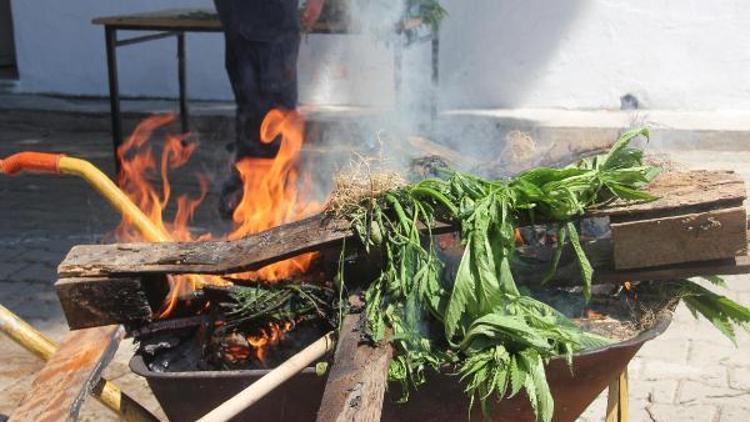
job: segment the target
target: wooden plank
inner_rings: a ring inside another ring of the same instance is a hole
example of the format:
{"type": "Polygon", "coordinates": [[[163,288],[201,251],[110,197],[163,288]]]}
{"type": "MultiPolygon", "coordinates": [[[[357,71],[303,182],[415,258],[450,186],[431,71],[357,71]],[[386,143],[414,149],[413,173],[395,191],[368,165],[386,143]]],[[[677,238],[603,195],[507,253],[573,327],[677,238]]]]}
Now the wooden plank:
{"type": "Polygon", "coordinates": [[[601,216],[609,217],[613,222],[625,221],[635,218],[641,219],[703,211],[722,208],[741,206],[746,197],[746,193],[743,179],[732,171],[712,171],[698,170],[685,172],[666,172],[656,177],[646,190],[660,199],[655,201],[642,203],[637,203],[622,201],[617,201],[601,209],[591,209],[587,215],[594,217],[601,216]]]}
{"type": "MultiPolygon", "coordinates": [[[[74,247],[58,268],[58,273],[64,277],[159,273],[227,274],[257,269],[274,262],[307,252],[340,245],[343,240],[354,236],[347,221],[320,214],[298,222],[281,226],[236,241],[216,241],[185,243],[143,243],[100,245],[84,245],[74,247]]],[[[650,203],[613,204],[608,208],[593,210],[587,216],[623,218],[638,216],[645,218],[655,218],[663,213],[682,214],[726,206],[740,206],[745,197],[744,182],[734,173],[698,171],[660,176],[647,190],[663,198],[650,203]]],[[[442,225],[432,229],[435,234],[453,230],[450,226],[442,225]]]]}
{"type": "MultiPolygon", "coordinates": [[[[122,15],[97,17],[92,20],[92,24],[112,26],[125,29],[152,30],[198,31],[209,32],[222,32],[223,28],[215,9],[209,8],[178,8],[176,9],[168,9],[151,12],[138,13],[122,15]]],[[[312,33],[332,34],[337,33],[350,33],[360,31],[345,21],[326,21],[321,19],[313,25],[312,33]]]]}
{"type": "MultiPolygon", "coordinates": [[[[584,244],[584,250],[594,269],[593,284],[619,284],[626,281],[669,280],[699,276],[716,275],[733,275],[750,273],[750,256],[746,254],[734,258],[666,265],[649,268],[618,270],[614,268],[613,252],[614,248],[611,239],[602,239],[597,241],[584,244]]],[[[549,264],[550,250],[546,249],[540,253],[532,252],[533,255],[539,255],[537,262],[514,267],[514,272],[517,283],[533,285],[539,284],[544,277],[539,274],[544,274],[549,264]]],[[[562,263],[558,268],[555,279],[549,284],[559,286],[577,286],[581,284],[580,270],[571,249],[567,247],[563,255],[562,263]]],[[[750,232],[746,235],[750,238],[750,232]]]]}
{"type": "MultiPolygon", "coordinates": [[[[727,259],[669,265],[641,269],[615,270],[613,258],[613,245],[610,238],[584,244],[584,250],[594,269],[593,283],[598,284],[614,283],[619,284],[625,281],[670,280],[705,275],[726,275],[750,273],[750,256],[745,255],[727,259]]],[[[132,326],[149,321],[136,318],[115,306],[97,306],[95,312],[88,313],[76,309],[77,301],[61,298],[66,315],[70,312],[81,317],[68,317],[75,329],[81,326],[94,326],[110,324],[114,322],[123,323],[132,326]]],[[[525,260],[525,264],[514,266],[513,270],[518,284],[537,285],[542,281],[549,265],[552,248],[531,248],[525,247],[526,254],[538,257],[531,260],[525,260]]],[[[566,248],[554,280],[548,285],[563,286],[581,286],[580,270],[571,248],[566,248]]],[[[88,284],[90,279],[84,278],[65,279],[67,284],[88,284]]],[[[148,296],[144,291],[132,289],[129,294],[136,296],[148,296]]],[[[84,293],[84,288],[70,286],[67,288],[84,293]]],[[[97,302],[81,296],[80,303],[97,302]]],[[[102,277],[97,279],[96,283],[105,284],[107,279],[102,277]]],[[[141,283],[140,288],[151,288],[150,283],[141,283]]],[[[180,322],[164,321],[167,326],[180,322]]]]}
{"type": "Polygon", "coordinates": [[[610,225],[614,247],[614,261],[616,270],[652,267],[662,265],[730,258],[740,255],[745,255],[747,251],[747,218],[744,206],[703,212],[619,223],[614,223],[610,225]]]}
{"type": "Polygon", "coordinates": [[[321,404],[317,416],[317,422],[347,422],[354,421],[373,422],[380,421],[384,397],[387,386],[388,367],[392,356],[392,348],[388,342],[374,347],[361,341],[361,334],[358,328],[361,314],[348,314],[343,321],[332,367],[328,377],[321,404]]]}
{"type": "Polygon", "coordinates": [[[122,323],[127,324],[142,324],[152,320],[153,314],[141,277],[100,278],[64,278],[57,281],[55,287],[70,329],[72,330],[97,326],[122,323]]]}
{"type": "MultiPolygon", "coordinates": [[[[354,236],[347,221],[320,214],[297,222],[273,228],[264,232],[233,241],[218,241],[179,243],[144,243],[97,245],[83,245],[74,247],[58,267],[58,274],[64,277],[78,276],[91,277],[104,275],[161,273],[224,274],[258,269],[268,264],[304,253],[338,245],[346,239],[354,236]]],[[[435,234],[452,230],[451,226],[439,225],[432,230],[435,234]]]]}
{"type": "Polygon", "coordinates": [[[235,241],[219,241],[176,243],[143,243],[100,245],[86,245],[74,247],[58,267],[58,273],[62,276],[93,276],[117,274],[154,273],[189,273],[200,274],[237,272],[258,269],[270,263],[335,244],[352,235],[348,222],[320,214],[297,222],[281,226],[235,241]]]}
{"type": "Polygon", "coordinates": [[[71,332],[65,337],[58,350],[37,375],[30,390],[10,417],[10,421],[49,421],[76,420],[81,407],[90,390],[95,387],[100,378],[103,370],[112,358],[125,332],[121,326],[112,325],[103,327],[92,328],[71,332]]]}
{"type": "Polygon", "coordinates": [[[222,25],[215,10],[206,8],[179,8],[177,9],[168,9],[152,12],[137,13],[124,15],[97,17],[92,20],[94,25],[137,26],[142,27],[146,29],[151,27],[166,28],[172,27],[178,29],[187,27],[192,28],[215,29],[213,30],[222,31],[222,25]]]}

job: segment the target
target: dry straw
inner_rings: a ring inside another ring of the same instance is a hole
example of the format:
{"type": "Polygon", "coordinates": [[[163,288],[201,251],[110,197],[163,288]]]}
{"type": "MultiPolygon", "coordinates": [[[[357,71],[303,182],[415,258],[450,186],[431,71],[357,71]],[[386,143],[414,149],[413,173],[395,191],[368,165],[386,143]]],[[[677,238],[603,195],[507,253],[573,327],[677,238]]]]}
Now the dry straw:
{"type": "Polygon", "coordinates": [[[359,207],[367,198],[376,198],[390,191],[406,185],[406,180],[399,172],[384,168],[383,161],[374,158],[360,157],[357,161],[350,164],[348,168],[334,176],[334,190],[328,203],[327,209],[335,214],[346,216],[359,207]]]}

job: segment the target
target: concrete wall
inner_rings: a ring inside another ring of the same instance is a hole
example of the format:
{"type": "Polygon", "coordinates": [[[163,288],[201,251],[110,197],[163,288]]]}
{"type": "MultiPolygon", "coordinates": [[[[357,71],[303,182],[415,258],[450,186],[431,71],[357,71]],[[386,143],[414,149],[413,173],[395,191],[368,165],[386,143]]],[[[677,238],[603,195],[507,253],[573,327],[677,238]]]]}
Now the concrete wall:
{"type": "MultiPolygon", "coordinates": [[[[578,109],[619,107],[619,98],[626,93],[634,94],[646,108],[702,110],[721,109],[750,109],[750,7],[744,0],[568,0],[443,0],[450,14],[444,26],[441,39],[441,101],[444,108],[557,107],[578,109]]],[[[155,3],[144,0],[78,0],[62,2],[57,0],[13,0],[13,8],[21,92],[47,92],[80,95],[107,95],[103,29],[90,24],[91,17],[172,7],[211,6],[210,0],[165,0],[155,3]]],[[[344,37],[311,36],[303,43],[300,61],[302,96],[304,102],[335,104],[388,104],[392,99],[391,58],[387,46],[344,37]]],[[[135,96],[172,96],[176,94],[175,41],[168,39],[122,48],[119,56],[122,93],[135,96]]],[[[192,98],[225,99],[232,98],[223,68],[223,47],[220,35],[198,34],[188,37],[189,91],[192,98]]],[[[417,68],[415,73],[426,75],[427,69],[417,68]]]]}

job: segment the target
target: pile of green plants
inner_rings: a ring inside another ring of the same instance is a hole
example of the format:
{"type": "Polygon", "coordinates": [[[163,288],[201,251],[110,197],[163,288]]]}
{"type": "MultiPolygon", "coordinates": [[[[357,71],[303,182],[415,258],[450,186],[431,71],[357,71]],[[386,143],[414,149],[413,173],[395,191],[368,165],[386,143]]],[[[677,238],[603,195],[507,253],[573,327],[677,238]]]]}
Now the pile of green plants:
{"type": "Polygon", "coordinates": [[[303,283],[305,284],[281,283],[274,285],[233,286],[228,294],[227,300],[214,304],[222,313],[223,324],[219,330],[226,332],[249,326],[264,325],[270,322],[282,323],[287,322],[299,322],[305,320],[319,320],[329,322],[334,326],[338,303],[337,296],[332,288],[322,285],[303,283]]]}
{"type": "MultiPolygon", "coordinates": [[[[638,129],[624,133],[608,153],[559,169],[539,167],[505,180],[488,180],[446,169],[442,177],[427,179],[356,200],[337,212],[349,219],[368,253],[383,260],[382,270],[365,291],[366,334],[375,342],[383,341],[387,329],[393,333],[390,339],[395,351],[389,372],[389,380],[401,383],[408,399],[408,391],[425,382],[427,370],[453,373],[464,383],[473,403],[477,398],[486,414],[491,411],[491,403],[525,391],[539,421],[551,421],[554,405],[543,366],[551,357],[563,355],[570,362],[575,352],[608,344],[611,340],[584,332],[558,311],[525,293],[525,289],[516,285],[513,273],[516,246],[514,229],[521,223],[552,222],[559,226],[557,249],[547,279],[552,279],[564,244],[573,245],[580,268],[583,296],[590,298],[593,270],[583,250],[573,221],[591,208],[616,200],[648,201],[656,199],[642,190],[661,170],[644,163],[643,151],[630,145],[631,140],[640,136],[648,137],[648,130],[638,129]],[[454,280],[445,281],[443,264],[439,258],[429,230],[437,221],[458,227],[465,249],[454,280]]],[[[746,324],[750,319],[750,311],[689,281],[678,281],[673,284],[674,294],[684,298],[692,310],[705,316],[726,333],[731,333],[731,323],[746,324]]],[[[347,285],[347,274],[342,271],[339,277],[347,285]]]]}

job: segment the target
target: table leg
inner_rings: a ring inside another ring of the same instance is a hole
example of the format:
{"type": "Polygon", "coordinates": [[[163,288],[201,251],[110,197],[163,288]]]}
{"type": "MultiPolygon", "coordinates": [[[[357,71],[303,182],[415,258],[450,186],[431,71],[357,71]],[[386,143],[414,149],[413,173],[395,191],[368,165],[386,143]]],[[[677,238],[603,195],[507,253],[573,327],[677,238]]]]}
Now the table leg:
{"type": "Polygon", "coordinates": [[[178,67],[179,93],[179,101],[180,113],[182,132],[185,133],[189,131],[188,112],[188,108],[186,94],[186,65],[185,42],[185,32],[181,32],[177,34],[177,45],[178,67]]]}
{"type": "Polygon", "coordinates": [[[105,29],[105,38],[107,61],[110,101],[113,147],[115,166],[115,175],[119,174],[120,168],[120,162],[118,156],[117,151],[122,142],[122,124],[120,104],[116,52],[117,34],[117,29],[106,26],[105,29]]]}

